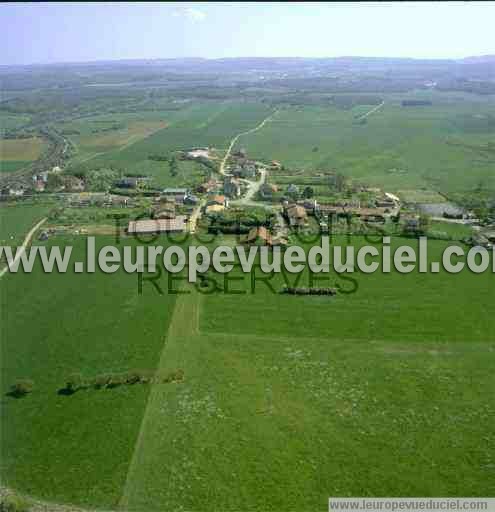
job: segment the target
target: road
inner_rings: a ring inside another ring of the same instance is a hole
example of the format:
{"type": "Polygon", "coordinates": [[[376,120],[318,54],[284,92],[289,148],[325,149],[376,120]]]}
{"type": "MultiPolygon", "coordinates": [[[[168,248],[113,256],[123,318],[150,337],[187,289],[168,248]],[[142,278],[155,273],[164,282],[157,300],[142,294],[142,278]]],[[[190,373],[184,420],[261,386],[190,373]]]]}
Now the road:
{"type": "Polygon", "coordinates": [[[271,119],[278,111],[275,111],[263,120],[260,124],[253,128],[247,131],[240,133],[233,138],[221,163],[219,171],[221,175],[225,175],[225,165],[235,144],[240,137],[246,135],[253,133],[257,131],[263,127],[267,121],[271,119]]]}
{"type": "MultiPolygon", "coordinates": [[[[226,175],[225,166],[235,144],[240,137],[246,135],[253,133],[262,128],[269,119],[276,114],[277,111],[274,111],[259,124],[255,127],[247,131],[238,134],[232,138],[226,153],[220,165],[219,173],[224,176],[226,175]]],[[[252,197],[257,193],[260,187],[264,183],[266,176],[266,171],[262,169],[260,180],[256,181],[243,180],[248,183],[248,190],[246,196],[241,201],[246,201],[238,204],[244,204],[251,201],[252,197]]],[[[195,233],[196,229],[199,218],[200,219],[207,200],[203,199],[200,203],[194,210],[189,219],[189,233],[195,233]]]]}
{"type": "Polygon", "coordinates": [[[197,223],[201,216],[202,211],[206,204],[206,198],[204,198],[194,210],[189,219],[189,232],[191,233],[195,233],[197,225],[197,223]]]}
{"type": "Polygon", "coordinates": [[[360,116],[356,119],[360,120],[364,119],[373,113],[377,111],[382,108],[385,104],[384,100],[383,102],[372,109],[361,116],[360,116]]]}
{"type": "Polygon", "coordinates": [[[245,179],[241,180],[243,182],[247,184],[248,188],[246,193],[243,198],[232,202],[233,204],[244,205],[248,204],[248,203],[252,202],[252,198],[256,195],[260,188],[266,181],[266,170],[261,168],[260,173],[260,179],[256,181],[253,181],[245,179]]]}
{"type": "MultiPolygon", "coordinates": [[[[25,251],[36,231],[46,222],[47,218],[43,218],[29,231],[24,240],[19,251],[16,254],[16,256],[13,261],[13,264],[17,262],[25,251]]],[[[0,272],[0,279],[8,270],[8,266],[5,266],[0,272]]]]}

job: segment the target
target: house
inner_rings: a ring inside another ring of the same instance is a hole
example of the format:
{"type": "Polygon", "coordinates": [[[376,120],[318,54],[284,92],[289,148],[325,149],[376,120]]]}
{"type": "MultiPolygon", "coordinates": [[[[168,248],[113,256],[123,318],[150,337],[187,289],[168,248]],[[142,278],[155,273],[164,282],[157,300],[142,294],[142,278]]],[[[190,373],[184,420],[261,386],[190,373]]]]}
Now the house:
{"type": "Polygon", "coordinates": [[[237,180],[233,179],[230,177],[225,177],[224,182],[224,194],[229,197],[239,197],[241,194],[241,189],[240,184],[237,180]]]}
{"type": "Polygon", "coordinates": [[[299,188],[294,184],[289,184],[289,186],[287,188],[287,193],[292,194],[298,194],[299,192],[299,188]]]}
{"type": "Polygon", "coordinates": [[[307,222],[307,214],[305,208],[301,206],[297,205],[289,205],[284,209],[284,213],[291,227],[297,227],[304,226],[307,222]]]}
{"type": "Polygon", "coordinates": [[[278,161],[274,160],[273,159],[270,165],[270,169],[275,170],[280,170],[282,168],[282,164],[278,161]]]}
{"type": "Polygon", "coordinates": [[[84,180],[74,176],[67,176],[64,180],[64,182],[66,190],[73,192],[80,192],[84,191],[85,187],[85,183],[84,180]]]}
{"type": "Polygon", "coordinates": [[[345,206],[338,204],[318,204],[315,214],[316,213],[321,216],[341,216],[345,215],[349,213],[345,206]]]}
{"type": "Polygon", "coordinates": [[[149,182],[151,178],[146,176],[140,176],[136,177],[133,176],[129,177],[124,177],[116,181],[115,184],[116,188],[133,189],[143,187],[149,182]]]}
{"type": "Polygon", "coordinates": [[[127,230],[128,234],[147,234],[167,232],[185,232],[187,227],[186,216],[181,215],[170,219],[152,219],[133,221],[129,222],[127,230]]]}
{"type": "Polygon", "coordinates": [[[420,216],[415,214],[407,214],[401,216],[401,223],[403,231],[407,233],[409,232],[412,233],[419,231],[420,227],[420,216]]]}
{"type": "Polygon", "coordinates": [[[210,155],[209,154],[209,148],[207,147],[204,147],[200,148],[195,148],[189,151],[188,150],[187,156],[190,158],[195,159],[200,158],[204,158],[208,159],[210,155]]]}
{"type": "Polygon", "coordinates": [[[488,242],[495,243],[495,230],[490,230],[486,231],[483,231],[482,235],[490,241],[488,242]]]}
{"type": "Polygon", "coordinates": [[[44,171],[34,175],[33,176],[32,178],[34,182],[38,181],[42,181],[46,184],[48,180],[48,171],[44,171]]]}
{"type": "Polygon", "coordinates": [[[483,247],[487,249],[491,249],[493,247],[493,243],[486,237],[484,233],[474,233],[470,239],[469,238],[469,243],[473,246],[479,246],[483,247]]]}
{"type": "Polygon", "coordinates": [[[303,200],[298,200],[296,204],[303,207],[309,214],[314,214],[317,209],[318,205],[316,199],[305,199],[303,200]]]}
{"type": "Polygon", "coordinates": [[[105,197],[103,204],[103,206],[107,207],[111,207],[116,206],[124,208],[125,207],[131,206],[131,201],[129,197],[125,196],[116,195],[113,195],[105,197]]]}
{"type": "Polygon", "coordinates": [[[224,207],[228,207],[228,198],[224,195],[215,195],[208,199],[207,204],[208,205],[220,205],[224,207]]]}
{"type": "Polygon", "coordinates": [[[189,205],[195,205],[199,202],[199,198],[197,196],[190,194],[189,194],[185,197],[184,202],[184,204],[189,205]]]}
{"type": "Polygon", "coordinates": [[[245,179],[254,179],[256,176],[256,166],[252,163],[246,163],[242,168],[242,172],[241,177],[245,179]]]}
{"type": "Polygon", "coordinates": [[[161,197],[171,200],[179,204],[183,204],[185,199],[189,193],[186,188],[167,188],[162,191],[161,197]]]}
{"type": "Polygon", "coordinates": [[[217,189],[218,185],[217,181],[213,179],[211,179],[206,182],[199,185],[195,190],[199,193],[208,193],[213,191],[217,189]]]}
{"type": "Polygon", "coordinates": [[[259,193],[262,199],[270,199],[273,197],[273,193],[277,191],[277,187],[273,185],[271,185],[267,183],[264,183],[260,186],[259,193]]]}
{"type": "Polygon", "coordinates": [[[238,150],[233,152],[233,156],[241,158],[246,158],[247,154],[247,152],[245,148],[241,148],[238,150]]]}
{"type": "Polygon", "coordinates": [[[367,222],[385,222],[385,215],[389,209],[385,208],[352,208],[349,210],[353,216],[359,217],[362,221],[367,222]]]}
{"type": "Polygon", "coordinates": [[[205,212],[207,214],[217,213],[221,212],[225,210],[225,206],[224,205],[216,204],[211,204],[206,207],[205,212]]]}
{"type": "Polygon", "coordinates": [[[37,179],[34,183],[34,190],[37,192],[42,192],[45,190],[46,186],[45,182],[41,179],[37,179]]]}
{"type": "Polygon", "coordinates": [[[69,201],[69,205],[72,207],[82,207],[80,208],[92,206],[91,205],[91,201],[90,197],[79,195],[81,196],[72,197],[69,201]]]}
{"type": "Polygon", "coordinates": [[[273,245],[273,241],[272,236],[268,229],[264,226],[255,227],[251,228],[245,240],[246,243],[252,245],[266,245],[270,246],[273,245]]]}
{"type": "Polygon", "coordinates": [[[57,174],[61,173],[62,170],[60,166],[54,166],[51,171],[53,174],[57,174]]]}
{"type": "Polygon", "coordinates": [[[9,196],[14,197],[21,197],[24,195],[25,191],[23,186],[22,185],[19,187],[10,187],[9,190],[9,196]]]}
{"type": "Polygon", "coordinates": [[[395,201],[390,198],[385,196],[380,198],[375,201],[375,206],[379,208],[384,208],[391,209],[395,208],[396,203],[395,202],[395,201]]]}
{"type": "Polygon", "coordinates": [[[233,169],[232,174],[237,177],[245,179],[254,179],[256,176],[256,165],[251,162],[243,162],[242,164],[238,165],[233,169]]]}

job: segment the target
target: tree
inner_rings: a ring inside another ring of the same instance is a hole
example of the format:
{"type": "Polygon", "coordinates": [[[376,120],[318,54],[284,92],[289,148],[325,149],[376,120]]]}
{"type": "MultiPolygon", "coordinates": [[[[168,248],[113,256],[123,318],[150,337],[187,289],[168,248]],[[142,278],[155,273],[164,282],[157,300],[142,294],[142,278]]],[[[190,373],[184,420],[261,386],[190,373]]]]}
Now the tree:
{"type": "Polygon", "coordinates": [[[302,196],[304,198],[308,199],[313,197],[314,195],[314,189],[311,187],[310,186],[306,186],[303,191],[302,196]]]}
{"type": "Polygon", "coordinates": [[[83,387],[83,378],[81,374],[79,373],[73,373],[67,378],[66,383],[65,389],[70,393],[75,393],[75,392],[83,387]]]}
{"type": "Polygon", "coordinates": [[[345,184],[345,179],[343,175],[339,173],[337,173],[335,177],[335,187],[338,192],[342,192],[343,189],[345,184]]]}
{"type": "Polygon", "coordinates": [[[25,379],[21,380],[17,380],[11,387],[11,391],[10,392],[11,396],[18,398],[23,397],[32,392],[34,387],[34,383],[32,380],[25,379]]]}
{"type": "Polygon", "coordinates": [[[418,234],[421,236],[426,234],[430,225],[430,220],[428,215],[422,214],[419,218],[418,234]]]}
{"type": "Polygon", "coordinates": [[[170,169],[170,174],[175,177],[178,173],[178,167],[177,160],[175,156],[171,156],[169,161],[170,169]]]}
{"type": "Polygon", "coordinates": [[[23,498],[15,495],[10,495],[1,498],[0,503],[0,512],[26,512],[30,509],[27,503],[23,498]]]}

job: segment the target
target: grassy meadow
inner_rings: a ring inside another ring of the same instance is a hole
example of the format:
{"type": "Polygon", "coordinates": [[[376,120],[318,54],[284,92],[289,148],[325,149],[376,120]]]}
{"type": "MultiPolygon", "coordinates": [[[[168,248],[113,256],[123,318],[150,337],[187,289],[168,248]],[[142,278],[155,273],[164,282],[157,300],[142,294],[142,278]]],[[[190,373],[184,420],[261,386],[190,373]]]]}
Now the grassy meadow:
{"type": "MultiPolygon", "coordinates": [[[[177,280],[171,293],[166,273],[155,282],[145,281],[140,295],[135,273],[45,274],[38,265],[32,274],[5,274],[0,281],[1,349],[1,483],[41,500],[105,509],[150,512],[167,510],[280,511],[326,510],[329,496],[489,496],[495,494],[495,407],[493,403],[495,351],[495,278],[493,273],[383,273],[321,276],[312,284],[306,271],[302,275],[246,276],[237,270],[227,276],[229,293],[204,293],[177,280]],[[69,396],[60,391],[71,373],[80,373],[86,378],[144,369],[160,376],[183,370],[184,380],[80,390],[69,396]],[[279,293],[284,285],[338,287],[337,296],[287,296],[279,293]],[[32,378],[35,390],[21,399],[7,395],[13,381],[32,378]]],[[[287,169],[273,181],[311,186],[316,172],[334,170],[364,183],[398,193],[405,202],[441,203],[447,194],[477,189],[495,191],[494,99],[465,94],[428,92],[384,95],[385,104],[365,118],[374,105],[361,105],[347,110],[329,105],[280,107],[260,131],[240,137],[236,147],[246,147],[249,157],[281,161],[287,169]],[[402,107],[402,99],[431,98],[432,106],[402,107]]],[[[178,161],[178,172],[171,173],[169,162],[149,159],[151,155],[165,156],[196,146],[214,146],[220,158],[235,135],[253,128],[275,111],[268,103],[231,100],[188,100],[173,107],[167,99],[162,110],[90,115],[61,122],[58,128],[77,148],[71,163],[151,175],[159,186],[191,186],[205,177],[205,167],[193,161],[178,161]]],[[[0,243],[16,246],[38,220],[47,215],[52,205],[32,203],[15,206],[7,203],[0,208],[0,243]]],[[[0,169],[13,170],[36,158],[43,149],[40,139],[0,140],[0,169]]],[[[79,224],[87,217],[97,227],[106,226],[108,210],[67,208],[54,224],[79,224]]],[[[85,259],[85,236],[56,236],[37,244],[74,246],[72,261],[85,259]]],[[[429,229],[460,240],[471,233],[471,227],[433,221],[429,229]]],[[[429,241],[429,259],[438,261],[449,241],[429,241]]],[[[368,243],[363,237],[337,237],[334,242],[359,247],[368,243]]],[[[111,236],[97,236],[97,247],[115,244],[111,236]]],[[[418,244],[413,239],[393,238],[392,246],[418,244]]],[[[5,121],[14,128],[24,121],[12,115],[5,121]]],[[[234,245],[234,238],[226,235],[214,243],[234,245]]],[[[225,285],[224,276],[210,272],[221,288],[225,285]]],[[[134,246],[137,242],[123,236],[121,243],[134,246]]]]}
{"type": "Polygon", "coordinates": [[[20,244],[23,240],[25,236],[36,223],[49,213],[52,206],[49,202],[40,203],[36,202],[19,204],[13,203],[5,203],[0,206],[0,245],[7,245],[14,246],[20,244]]]}
{"type": "MultiPolygon", "coordinates": [[[[156,173],[163,162],[149,162],[148,157],[155,154],[164,154],[197,146],[213,146],[221,150],[226,149],[231,138],[239,132],[250,129],[267,117],[271,111],[268,107],[258,103],[220,102],[197,102],[185,104],[182,108],[175,110],[127,115],[114,115],[103,118],[125,123],[137,123],[131,119],[138,119],[142,122],[161,122],[166,123],[166,127],[144,137],[139,141],[94,155],[91,159],[91,165],[111,165],[122,166],[131,171],[150,170],[154,164],[156,173]]],[[[93,126],[99,118],[89,118],[77,122],[80,124],[93,126]]],[[[78,135],[70,137],[78,144],[78,137],[92,137],[92,135],[78,135]]]]}
{"type": "MultiPolygon", "coordinates": [[[[163,343],[175,296],[170,295],[160,298],[137,295],[137,275],[121,272],[117,275],[96,274],[46,274],[38,269],[32,273],[5,275],[1,280],[2,398],[2,455],[1,466],[3,482],[27,494],[54,501],[113,508],[118,502],[140,426],[150,386],[143,384],[98,390],[82,390],[69,397],[59,393],[70,373],[78,372],[88,379],[103,373],[115,373],[138,369],[154,371],[163,343]],[[5,395],[12,383],[21,378],[34,380],[35,388],[30,396],[17,399],[5,395]]],[[[85,248],[84,237],[59,239],[54,243],[74,245],[74,258],[82,260],[85,248]]],[[[113,237],[99,239],[100,246],[114,243],[113,237]]]]}
{"type": "MultiPolygon", "coordinates": [[[[251,290],[251,278],[236,272],[229,274],[231,294],[205,293],[176,281],[172,288],[191,293],[169,294],[165,273],[158,281],[164,295],[159,295],[152,282],[143,282],[142,296],[137,293],[137,276],[132,274],[45,274],[39,270],[30,275],[7,275],[2,281],[2,387],[4,394],[15,378],[32,378],[36,389],[24,399],[2,396],[2,473],[7,484],[25,493],[54,501],[135,511],[188,510],[324,510],[329,496],[491,495],[495,490],[493,471],[495,452],[493,391],[495,355],[493,305],[495,289],[493,274],[383,274],[352,274],[352,280],[331,275],[326,283],[342,287],[336,297],[295,297],[278,294],[284,282],[294,283],[295,277],[287,274],[255,282],[255,294],[251,290]],[[78,391],[70,397],[56,394],[69,373],[78,371],[89,377],[104,372],[121,372],[131,368],[149,368],[161,376],[182,368],[185,380],[178,383],[124,386],[112,389],[78,391]]],[[[75,244],[76,257],[83,258],[83,236],[49,241],[75,244]]],[[[447,242],[431,242],[429,258],[436,261],[447,242]]],[[[98,246],[114,243],[112,238],[99,237],[98,246]]],[[[308,275],[303,272],[299,286],[308,286],[308,275]]],[[[396,238],[393,246],[416,242],[396,238]]],[[[366,242],[357,236],[351,242],[357,247],[366,242]]],[[[223,284],[223,277],[212,273],[208,276],[223,284]]],[[[227,235],[220,243],[234,243],[227,235]]]]}
{"type": "Polygon", "coordinates": [[[362,114],[362,106],[347,110],[339,109],[332,105],[291,107],[282,108],[260,131],[240,138],[237,146],[244,146],[253,157],[279,160],[290,169],[310,174],[317,170],[335,170],[364,183],[385,187],[389,191],[429,189],[442,192],[465,191],[480,186],[495,191],[495,155],[492,143],[495,130],[495,124],[490,121],[495,113],[495,102],[489,98],[481,98],[468,95],[442,95],[431,92],[428,97],[434,103],[430,106],[403,107],[400,102],[415,95],[385,95],[384,106],[367,117],[365,124],[356,123],[356,116],[362,114]]]}
{"type": "Polygon", "coordinates": [[[0,172],[12,172],[28,165],[29,163],[38,159],[46,147],[46,143],[39,137],[29,137],[31,138],[15,139],[0,139],[0,172]]]}

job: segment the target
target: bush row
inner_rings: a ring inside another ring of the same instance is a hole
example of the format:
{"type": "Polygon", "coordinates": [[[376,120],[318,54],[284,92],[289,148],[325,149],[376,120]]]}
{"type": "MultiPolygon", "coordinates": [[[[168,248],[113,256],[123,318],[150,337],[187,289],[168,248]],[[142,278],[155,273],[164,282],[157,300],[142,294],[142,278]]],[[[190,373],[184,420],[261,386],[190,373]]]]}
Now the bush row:
{"type": "Polygon", "coordinates": [[[88,380],[84,378],[82,374],[78,373],[71,374],[66,380],[65,386],[59,391],[63,394],[72,394],[79,390],[88,389],[111,389],[123,385],[145,384],[161,382],[163,383],[180,382],[184,379],[184,371],[180,369],[169,373],[162,377],[154,375],[153,371],[145,370],[133,370],[121,373],[111,373],[98,375],[88,380]]]}
{"type": "Polygon", "coordinates": [[[297,295],[336,295],[337,291],[335,288],[317,288],[295,287],[285,287],[280,291],[284,294],[297,295]]]}

